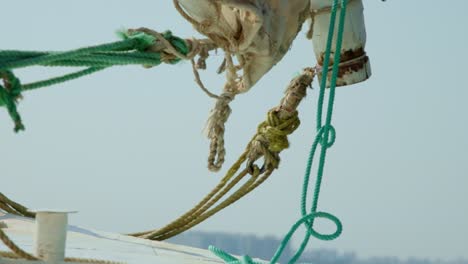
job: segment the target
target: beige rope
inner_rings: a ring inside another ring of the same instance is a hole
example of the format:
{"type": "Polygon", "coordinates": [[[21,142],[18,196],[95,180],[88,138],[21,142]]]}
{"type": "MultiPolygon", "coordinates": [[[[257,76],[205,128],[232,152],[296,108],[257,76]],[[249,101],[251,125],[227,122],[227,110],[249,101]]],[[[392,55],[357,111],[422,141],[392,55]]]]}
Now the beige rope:
{"type": "Polygon", "coordinates": [[[229,103],[234,100],[236,95],[243,92],[242,87],[238,84],[239,77],[237,74],[237,70],[239,66],[234,65],[232,58],[232,53],[226,52],[225,57],[221,67],[226,70],[226,76],[227,82],[225,85],[223,94],[217,98],[215,106],[211,111],[205,129],[206,134],[210,141],[210,150],[208,160],[208,170],[215,172],[219,171],[224,163],[226,151],[224,145],[225,125],[231,113],[231,109],[229,103]]]}
{"type": "MultiPolygon", "coordinates": [[[[225,61],[225,66],[227,70],[227,78],[228,82],[225,86],[224,93],[219,96],[209,91],[203,83],[200,76],[198,69],[202,69],[206,68],[206,60],[209,56],[208,51],[217,48],[216,44],[207,40],[199,41],[195,39],[186,40],[191,52],[186,55],[182,54],[175,49],[170,42],[165,39],[162,34],[147,28],[130,29],[130,33],[135,32],[143,32],[152,35],[158,40],[158,44],[162,43],[164,48],[159,45],[159,52],[163,51],[162,59],[166,61],[172,60],[174,56],[183,59],[187,59],[191,61],[195,81],[204,93],[212,98],[217,99],[215,106],[212,110],[208,119],[205,129],[207,136],[210,140],[210,144],[208,160],[208,170],[215,172],[219,171],[224,163],[226,153],[224,141],[225,125],[230,115],[231,111],[229,104],[234,98],[239,91],[237,83],[237,69],[232,60],[232,55],[226,52],[225,61]],[[195,64],[194,56],[200,55],[199,61],[195,64]]],[[[176,0],[174,0],[175,5],[185,14],[176,0]]]]}
{"type": "Polygon", "coordinates": [[[195,79],[195,81],[202,90],[206,94],[210,97],[216,99],[220,99],[220,96],[214,94],[207,89],[201,80],[200,73],[199,75],[197,63],[192,59],[191,61],[192,65],[192,68],[195,79]]]}
{"type": "Polygon", "coordinates": [[[20,259],[20,257],[15,254],[16,253],[5,251],[0,251],[0,257],[2,257],[12,259],[20,259]]]}
{"type": "MultiPolygon", "coordinates": [[[[20,248],[8,237],[4,231],[0,228],[0,240],[15,254],[19,257],[23,259],[30,260],[39,260],[38,258],[24,251],[20,248]]],[[[1,256],[6,257],[2,253],[1,256]]]]}
{"type": "MultiPolygon", "coordinates": [[[[154,240],[164,240],[191,228],[234,203],[252,191],[268,179],[279,164],[279,153],[289,146],[287,135],[293,132],[300,125],[296,108],[305,96],[307,87],[311,85],[315,72],[314,68],[308,68],[291,82],[279,106],[270,110],[267,121],[263,122],[241,156],[228,171],[219,184],[192,209],[161,229],[136,233],[131,235],[154,240]],[[266,158],[261,170],[255,163],[262,156],[266,158]],[[250,178],[237,189],[233,191],[244,178],[250,174],[250,178]],[[228,192],[233,193],[225,198],[228,192]],[[246,165],[244,169],[240,169],[242,165],[246,165]]],[[[12,242],[1,229],[0,238],[18,257],[28,259],[37,258],[23,251],[12,242]]],[[[116,263],[107,261],[95,260],[85,260],[68,258],[69,261],[91,263],[116,263]]],[[[12,253],[1,253],[0,256],[7,257],[12,256],[12,253]]],[[[3,195],[0,195],[2,201],[11,201],[3,195]]],[[[17,208],[19,204],[13,203],[17,208]]]]}
{"type": "Polygon", "coordinates": [[[203,25],[194,19],[189,15],[183,9],[180,5],[179,1],[177,0],[173,0],[173,3],[176,9],[181,15],[185,19],[190,23],[195,26],[197,27],[201,27],[203,25]]]}
{"type": "Polygon", "coordinates": [[[291,134],[299,125],[298,116],[296,108],[305,96],[307,87],[310,86],[315,75],[315,69],[311,68],[306,68],[303,73],[291,82],[279,106],[270,110],[268,120],[260,125],[255,136],[252,139],[244,152],[228,171],[215,188],[190,210],[172,222],[160,229],[132,234],[131,235],[153,240],[165,240],[187,230],[200,223],[237,201],[252,191],[264,182],[273,172],[278,167],[279,161],[279,153],[289,145],[284,130],[291,134]],[[265,158],[264,170],[261,170],[258,166],[254,164],[259,158],[266,155],[270,155],[274,157],[270,162],[265,158]],[[240,182],[250,173],[251,177],[229,196],[225,198],[226,194],[233,191],[240,182]],[[259,137],[262,144],[258,148],[255,142],[259,141],[259,137]],[[244,169],[240,169],[242,165],[246,165],[244,169]]]}
{"type": "MultiPolygon", "coordinates": [[[[210,20],[199,22],[189,15],[180,4],[178,0],[172,0],[177,11],[200,32],[210,37],[210,38],[216,46],[222,48],[225,52],[225,58],[217,72],[220,73],[226,71],[226,76],[227,82],[223,90],[223,94],[218,96],[208,91],[201,81],[198,71],[193,67],[196,82],[200,87],[209,97],[218,99],[214,107],[211,111],[210,115],[206,124],[205,131],[210,142],[208,161],[208,170],[215,172],[220,170],[225,160],[226,150],[224,144],[225,125],[231,112],[229,104],[237,94],[245,92],[250,88],[250,83],[247,83],[249,79],[241,80],[236,71],[244,69],[245,63],[242,57],[239,57],[240,61],[240,65],[234,65],[232,57],[232,52],[236,52],[238,48],[237,40],[219,36],[210,33],[209,27],[219,21],[221,15],[221,11],[219,3],[214,3],[213,7],[217,8],[216,15],[210,20]]],[[[249,11],[256,12],[254,9],[249,11]]]]}
{"type": "Polygon", "coordinates": [[[33,218],[35,217],[35,213],[30,212],[27,208],[13,201],[0,192],[0,209],[3,210],[8,213],[20,216],[33,218]]]}
{"type": "Polygon", "coordinates": [[[210,149],[208,159],[208,169],[215,172],[220,170],[225,160],[225,155],[226,153],[224,145],[224,139],[225,125],[231,113],[231,109],[229,103],[235,98],[235,94],[226,91],[222,94],[218,98],[214,108],[212,109],[206,125],[205,130],[207,136],[210,140],[210,149]]]}

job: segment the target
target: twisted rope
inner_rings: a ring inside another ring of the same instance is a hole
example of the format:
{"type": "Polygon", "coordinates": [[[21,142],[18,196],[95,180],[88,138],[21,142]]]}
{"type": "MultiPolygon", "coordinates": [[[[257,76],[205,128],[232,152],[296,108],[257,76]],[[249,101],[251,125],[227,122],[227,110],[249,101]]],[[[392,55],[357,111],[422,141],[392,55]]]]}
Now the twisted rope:
{"type": "MultiPolygon", "coordinates": [[[[164,240],[180,233],[202,222],[216,213],[234,203],[252,191],[268,179],[279,164],[279,153],[289,146],[287,136],[295,131],[300,124],[296,108],[299,104],[306,94],[306,90],[311,84],[315,74],[313,68],[306,68],[302,74],[291,81],[279,106],[269,111],[267,120],[258,126],[257,132],[247,146],[245,151],[229,170],[217,186],[203,199],[194,208],[164,227],[160,229],[136,233],[130,235],[155,240],[164,240]],[[252,176],[228,197],[225,197],[227,193],[234,189],[247,175],[252,176]],[[259,167],[254,163],[263,156],[266,157],[263,166],[259,167]],[[246,166],[241,169],[242,165],[246,166]]],[[[16,208],[23,212],[22,215],[26,215],[27,209],[15,203],[11,207],[5,205],[12,204],[10,200],[4,196],[0,194],[0,206],[4,205],[5,211],[18,214],[11,208],[16,208]]]]}
{"type": "MultiPolygon", "coordinates": [[[[120,33],[123,40],[118,42],[83,48],[66,52],[44,52],[5,50],[0,52],[0,76],[5,84],[0,86],[0,106],[6,107],[15,125],[14,131],[18,132],[25,129],[17,109],[18,100],[22,98],[20,92],[53,85],[79,78],[103,70],[112,66],[131,65],[136,64],[143,65],[147,68],[157,66],[163,63],[174,64],[182,60],[191,60],[196,83],[209,96],[218,100],[217,107],[213,110],[208,124],[212,124],[210,135],[211,142],[209,162],[209,168],[213,171],[218,171],[224,162],[225,151],[224,144],[224,125],[230,113],[229,103],[236,93],[226,90],[225,94],[221,96],[213,94],[206,88],[201,80],[198,69],[206,69],[206,60],[211,50],[216,49],[217,45],[208,39],[199,40],[195,39],[186,40],[173,36],[171,32],[160,33],[150,29],[142,27],[137,29],[131,29],[124,33],[120,33]],[[88,67],[87,69],[42,81],[22,85],[11,70],[34,65],[69,67],[88,67]],[[193,59],[199,54],[198,63],[193,59]]],[[[228,86],[234,86],[235,77],[228,77],[231,81],[228,86]]],[[[236,72],[229,67],[229,76],[236,72]]]]}
{"type": "Polygon", "coordinates": [[[0,106],[5,106],[15,125],[14,127],[14,131],[17,132],[25,129],[20,116],[17,110],[16,103],[17,105],[18,100],[22,98],[21,93],[21,85],[19,79],[15,77],[11,71],[5,70],[0,72],[0,76],[3,80],[4,86],[0,85],[0,106]]]}
{"type": "MultiPolygon", "coordinates": [[[[331,123],[333,112],[336,85],[341,57],[341,52],[336,52],[334,56],[334,61],[330,83],[330,91],[325,123],[322,123],[323,108],[328,72],[330,68],[330,60],[338,7],[338,2],[341,1],[341,5],[336,44],[336,50],[341,50],[347,6],[349,0],[337,0],[333,0],[328,37],[321,83],[318,102],[317,121],[317,134],[311,148],[307,164],[302,191],[301,202],[301,218],[291,228],[281,243],[270,263],[277,263],[285,248],[298,228],[303,225],[306,229],[306,234],[298,250],[288,263],[292,264],[297,262],[307,246],[311,237],[326,241],[338,238],[342,232],[342,224],[340,220],[330,213],[318,211],[318,203],[324,171],[327,151],[335,142],[336,136],[336,132],[331,123]],[[307,200],[311,171],[315,155],[319,146],[321,147],[318,169],[311,208],[309,212],[307,210],[307,200]],[[336,227],[335,233],[327,234],[320,233],[314,229],[314,223],[317,218],[322,218],[331,221],[336,227]]],[[[208,248],[217,256],[230,264],[260,264],[248,256],[238,259],[220,249],[213,247],[208,248]]]]}
{"type": "Polygon", "coordinates": [[[0,210],[2,210],[8,213],[20,216],[33,218],[34,216],[35,218],[35,213],[30,212],[26,207],[13,201],[0,192],[0,210]]]}
{"type": "MultiPolygon", "coordinates": [[[[0,71],[4,76],[4,85],[1,89],[2,102],[8,109],[18,128],[21,129],[21,120],[16,111],[16,101],[20,96],[20,91],[37,88],[65,81],[92,73],[114,65],[139,64],[150,66],[158,65],[162,62],[175,63],[182,59],[193,59],[195,53],[201,53],[203,49],[199,49],[196,42],[192,42],[192,48],[198,52],[189,53],[189,42],[174,37],[169,33],[164,34],[164,38],[157,34],[155,36],[140,32],[132,34],[126,34],[123,41],[61,53],[49,53],[6,51],[0,52],[0,71]],[[85,70],[61,77],[22,86],[10,70],[32,65],[55,66],[90,66],[85,70]],[[156,53],[146,53],[152,48],[158,50],[156,53]]],[[[302,75],[293,81],[279,107],[271,110],[266,121],[260,125],[255,136],[249,143],[245,151],[214,190],[191,210],[162,229],[138,233],[133,235],[156,240],[163,240],[178,234],[200,223],[241,198],[256,188],[266,180],[279,165],[279,152],[288,147],[287,136],[292,133],[299,125],[298,113],[295,109],[305,95],[305,90],[311,83],[315,74],[314,69],[306,69],[302,75]],[[247,174],[252,176],[231,195],[223,200],[224,196],[235,187],[247,174]],[[265,164],[260,168],[254,163],[261,157],[265,157],[265,164]],[[246,163],[246,168],[240,170],[241,165],[246,163]]],[[[224,160],[224,124],[228,119],[230,112],[229,103],[237,93],[243,92],[241,88],[237,86],[237,67],[233,65],[231,54],[226,53],[225,64],[228,79],[223,95],[218,97],[218,101],[208,122],[208,129],[211,133],[212,144],[210,158],[212,165],[211,169],[218,170],[224,160]]],[[[339,220],[330,214],[314,211],[301,219],[294,227],[296,228],[305,223],[309,227],[307,235],[325,239],[332,239],[338,236],[341,232],[339,220]],[[312,229],[313,219],[318,217],[323,217],[334,221],[338,227],[337,232],[331,235],[321,235],[312,229]]],[[[334,138],[334,130],[328,122],[320,131],[320,140],[316,142],[326,142],[325,146],[332,146],[329,137],[334,138]]],[[[279,251],[272,260],[278,259],[282,251],[279,251]]],[[[338,53],[334,60],[338,63],[340,58],[338,53]]],[[[328,66],[324,70],[326,76],[328,66]]],[[[326,61],[325,66],[330,62],[326,61]]]]}
{"type": "Polygon", "coordinates": [[[284,120],[280,119],[277,111],[270,111],[268,114],[267,120],[260,124],[257,130],[257,134],[250,144],[250,150],[248,156],[249,162],[252,163],[256,161],[259,157],[264,157],[264,165],[266,169],[278,169],[280,160],[279,153],[283,150],[289,147],[289,144],[287,136],[294,132],[299,126],[301,124],[296,111],[291,118],[284,120]]]}
{"type": "MultiPolygon", "coordinates": [[[[162,34],[143,28],[139,28],[122,35],[123,41],[84,48],[67,52],[0,51],[0,70],[4,79],[4,86],[1,90],[3,104],[8,106],[13,119],[20,125],[20,118],[16,110],[16,102],[21,96],[21,92],[63,82],[102,70],[113,65],[143,64],[149,66],[158,65],[164,61],[171,63],[175,63],[181,59],[193,59],[197,53],[201,54],[197,67],[203,68],[208,51],[217,47],[212,42],[208,41],[183,40],[174,36],[169,32],[162,34]],[[88,66],[85,70],[52,79],[24,85],[20,83],[11,70],[32,65],[53,66],[88,66]]],[[[280,106],[270,111],[267,121],[260,125],[256,135],[248,145],[246,151],[231,168],[218,186],[195,208],[179,219],[160,230],[144,232],[135,235],[158,240],[165,239],[181,232],[203,221],[241,198],[264,182],[279,165],[279,152],[289,146],[286,137],[296,129],[299,123],[295,108],[305,95],[305,91],[312,81],[314,73],[311,69],[306,69],[303,74],[292,82],[281,102],[280,106]],[[240,181],[248,174],[252,177],[230,196],[224,199],[226,194],[237,186],[240,181]],[[261,170],[254,162],[264,155],[266,161],[261,170]],[[245,169],[240,170],[241,164],[246,164],[245,169]]],[[[211,156],[216,158],[211,159],[214,168],[219,167],[224,161],[224,125],[230,113],[229,103],[237,92],[236,81],[237,76],[235,67],[232,62],[231,53],[225,56],[228,81],[223,94],[219,96],[217,105],[212,113],[210,134],[213,140],[211,156]]],[[[5,202],[0,202],[0,209],[10,213],[31,217],[35,216],[22,207],[3,196],[5,202]]]]}
{"type": "Polygon", "coordinates": [[[212,44],[206,41],[200,41],[195,49],[191,50],[187,41],[174,36],[169,31],[162,34],[148,34],[142,31],[131,30],[119,34],[124,40],[106,44],[82,48],[65,52],[43,52],[6,50],[0,51],[0,76],[3,80],[3,85],[0,84],[0,106],[5,106],[15,125],[14,129],[15,133],[25,129],[17,109],[18,101],[24,91],[36,89],[61,83],[85,76],[103,70],[112,66],[133,65],[157,66],[164,62],[174,64],[183,59],[192,58],[200,52],[203,45],[212,48],[212,44]],[[13,73],[12,70],[35,65],[53,67],[87,67],[86,69],[54,78],[23,85],[13,73]]]}
{"type": "Polygon", "coordinates": [[[240,93],[245,92],[238,82],[239,77],[237,73],[237,69],[243,67],[234,65],[231,52],[225,52],[225,58],[220,69],[222,68],[221,72],[226,70],[226,75],[227,81],[224,87],[224,92],[218,97],[214,107],[211,111],[205,129],[207,136],[210,140],[210,150],[208,160],[208,169],[213,172],[219,171],[224,163],[226,152],[224,144],[225,129],[225,125],[232,111],[229,105],[229,103],[233,101],[236,95],[240,93]]]}
{"type": "Polygon", "coordinates": [[[305,96],[306,90],[311,84],[315,74],[313,68],[306,68],[300,76],[296,77],[290,84],[279,106],[274,108],[269,111],[267,120],[260,125],[257,131],[238,160],[231,167],[215,188],[190,210],[162,228],[154,230],[131,234],[131,235],[148,239],[157,240],[165,240],[193,227],[225,208],[234,203],[255,189],[270,177],[279,164],[279,152],[288,147],[287,136],[295,131],[299,125],[298,114],[296,108],[305,96]],[[254,163],[262,156],[274,156],[274,159],[265,158],[265,162],[261,168],[254,163]],[[250,175],[246,182],[242,184],[236,189],[240,182],[249,175],[250,175]],[[231,195],[225,197],[229,191],[233,191],[231,195]],[[260,147],[257,146],[259,141],[261,141],[260,147]],[[271,148],[264,147],[267,145],[272,146],[271,148]]]}
{"type": "Polygon", "coordinates": [[[224,163],[226,153],[224,143],[225,125],[232,111],[229,104],[233,99],[234,101],[235,94],[229,92],[225,92],[219,96],[216,103],[214,108],[212,109],[206,125],[205,131],[207,136],[210,140],[210,150],[208,160],[208,170],[215,172],[219,171],[224,163]]]}
{"type": "MultiPolygon", "coordinates": [[[[8,237],[4,231],[0,228],[0,239],[14,254],[20,258],[28,260],[39,260],[38,258],[24,251],[19,247],[8,237]]],[[[11,253],[7,254],[4,254],[0,253],[0,256],[6,257],[11,256],[11,253]]]]}
{"type": "MultiPolygon", "coordinates": [[[[193,27],[203,34],[207,35],[216,45],[224,50],[225,54],[225,58],[218,70],[218,73],[226,72],[226,77],[227,81],[223,90],[223,93],[219,96],[209,92],[201,82],[198,75],[194,70],[197,82],[201,88],[209,97],[217,99],[214,107],[210,113],[205,130],[207,136],[210,141],[210,149],[208,159],[208,169],[213,172],[218,172],[222,167],[225,160],[226,150],[224,145],[225,125],[231,113],[229,103],[234,100],[236,95],[247,91],[251,86],[248,79],[243,79],[242,83],[237,72],[246,66],[243,57],[237,56],[240,65],[234,65],[232,58],[236,50],[238,50],[237,40],[232,37],[225,36],[221,37],[209,33],[209,28],[217,23],[222,15],[221,5],[215,4],[216,12],[215,16],[210,20],[206,20],[199,22],[189,15],[180,4],[178,0],[173,0],[173,5],[183,18],[193,25],[193,27]]],[[[257,12],[257,10],[248,10],[252,12],[257,12]]]]}

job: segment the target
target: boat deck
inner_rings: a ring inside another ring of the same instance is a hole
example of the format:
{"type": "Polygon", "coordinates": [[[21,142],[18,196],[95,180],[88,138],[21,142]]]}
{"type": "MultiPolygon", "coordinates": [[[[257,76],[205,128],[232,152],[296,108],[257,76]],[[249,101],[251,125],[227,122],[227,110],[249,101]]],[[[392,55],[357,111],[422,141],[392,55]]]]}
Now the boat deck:
{"type": "MultiPolygon", "coordinates": [[[[67,233],[66,257],[78,258],[95,259],[120,262],[132,264],[190,264],[201,263],[206,264],[223,262],[207,250],[194,248],[156,241],[151,241],[119,234],[109,233],[69,225],[67,233]]],[[[24,250],[31,253],[33,252],[35,220],[7,214],[0,213],[0,223],[7,227],[2,228],[9,237],[19,246],[24,250]]],[[[0,259],[0,263],[29,263],[25,261],[15,261],[4,259],[0,259]]],[[[0,251],[9,251],[1,241],[0,240],[0,251]]]]}

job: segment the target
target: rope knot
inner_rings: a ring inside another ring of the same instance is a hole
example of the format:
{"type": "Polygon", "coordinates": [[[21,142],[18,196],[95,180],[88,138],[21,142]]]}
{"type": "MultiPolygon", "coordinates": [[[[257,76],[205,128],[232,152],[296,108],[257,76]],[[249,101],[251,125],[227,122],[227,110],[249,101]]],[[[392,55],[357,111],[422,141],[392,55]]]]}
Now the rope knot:
{"type": "Polygon", "coordinates": [[[336,140],[336,129],[331,125],[323,125],[319,130],[317,134],[317,139],[321,146],[327,148],[331,148],[334,144],[336,140]]]}
{"type": "Polygon", "coordinates": [[[278,168],[280,160],[279,153],[283,150],[289,147],[288,135],[292,134],[299,126],[300,122],[297,111],[296,111],[289,117],[285,119],[281,119],[278,114],[278,109],[273,109],[268,112],[267,120],[260,124],[257,129],[257,133],[251,142],[249,146],[248,162],[249,166],[252,166],[254,162],[263,156],[264,158],[264,168],[269,169],[274,169],[278,168]]]}
{"type": "Polygon", "coordinates": [[[0,106],[5,106],[7,109],[10,116],[15,124],[14,131],[18,132],[25,129],[20,116],[17,110],[17,103],[22,97],[21,93],[22,89],[21,84],[18,78],[9,70],[0,72],[0,78],[3,79],[3,85],[4,86],[0,85],[0,106]]]}
{"type": "Polygon", "coordinates": [[[227,264],[259,264],[264,262],[258,262],[252,259],[250,256],[246,255],[243,256],[239,259],[238,259],[226,252],[220,249],[213,246],[209,246],[209,250],[215,255],[221,259],[227,264]]]}
{"type": "Polygon", "coordinates": [[[188,59],[187,55],[189,54],[189,48],[186,41],[180,38],[173,35],[171,31],[167,31],[160,33],[150,29],[142,27],[137,29],[129,29],[127,33],[124,36],[124,37],[138,40],[138,44],[137,49],[142,51],[160,53],[162,61],[169,64],[174,64],[178,62],[183,59],[188,59]]]}

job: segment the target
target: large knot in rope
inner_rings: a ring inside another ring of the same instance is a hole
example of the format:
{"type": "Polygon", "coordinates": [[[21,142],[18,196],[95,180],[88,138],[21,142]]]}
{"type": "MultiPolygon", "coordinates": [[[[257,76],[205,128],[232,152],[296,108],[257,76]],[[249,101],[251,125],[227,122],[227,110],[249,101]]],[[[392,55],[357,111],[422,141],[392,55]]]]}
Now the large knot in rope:
{"type": "Polygon", "coordinates": [[[146,52],[153,53],[159,53],[161,57],[161,61],[168,64],[174,64],[178,63],[181,59],[190,59],[190,57],[195,56],[197,51],[195,50],[190,51],[189,47],[184,39],[174,36],[171,31],[166,31],[162,33],[146,28],[142,27],[137,29],[129,29],[126,34],[131,37],[139,36],[145,34],[154,38],[154,41],[152,45],[148,45],[142,50],[146,52]]]}
{"type": "Polygon", "coordinates": [[[299,126],[300,122],[297,111],[294,111],[288,118],[284,119],[279,117],[279,113],[277,109],[273,109],[268,112],[267,120],[260,124],[257,129],[257,133],[254,137],[249,146],[248,160],[248,164],[251,168],[255,161],[264,156],[264,164],[262,169],[272,170],[279,168],[280,158],[279,153],[283,150],[289,147],[288,135],[292,134],[299,126]]]}
{"type": "Polygon", "coordinates": [[[7,109],[10,116],[15,124],[14,131],[18,132],[25,129],[24,125],[23,125],[21,117],[17,110],[17,105],[18,101],[22,98],[21,91],[22,91],[21,84],[18,78],[14,75],[12,71],[6,70],[4,71],[0,71],[0,78],[3,79],[3,85],[0,84],[0,106],[5,106],[7,109]]]}

